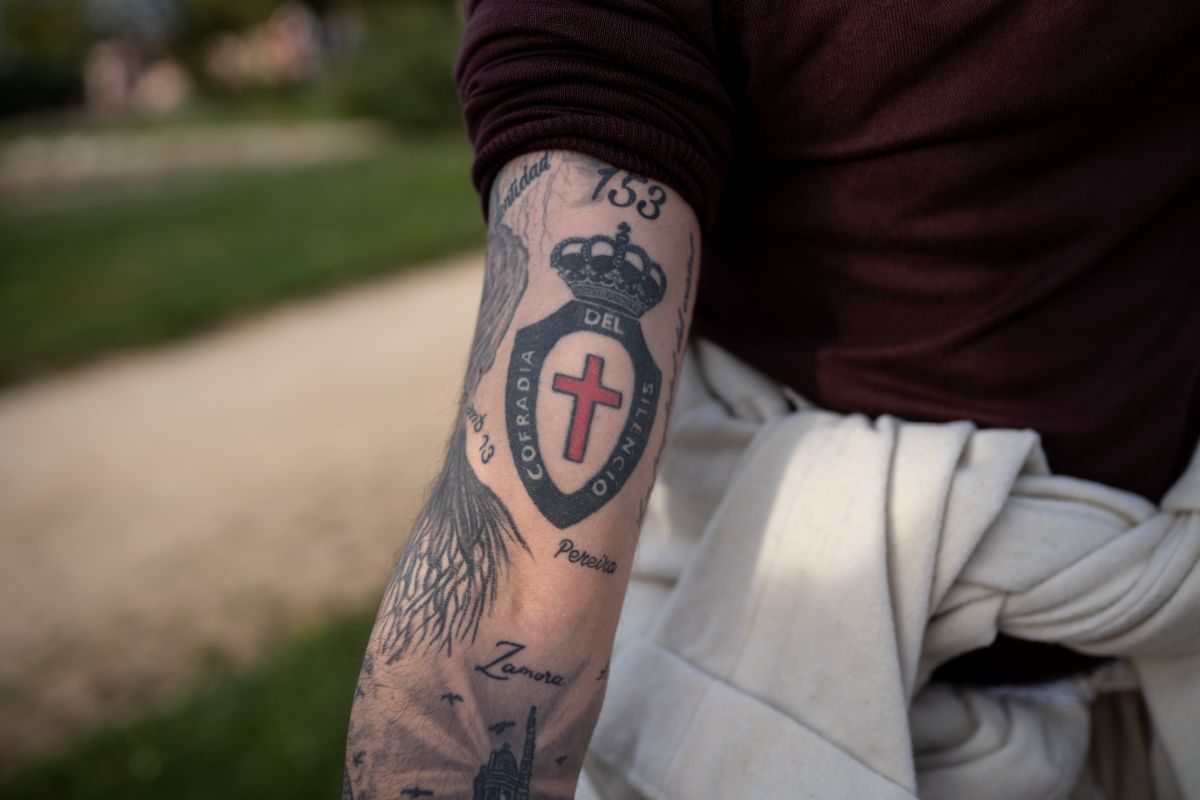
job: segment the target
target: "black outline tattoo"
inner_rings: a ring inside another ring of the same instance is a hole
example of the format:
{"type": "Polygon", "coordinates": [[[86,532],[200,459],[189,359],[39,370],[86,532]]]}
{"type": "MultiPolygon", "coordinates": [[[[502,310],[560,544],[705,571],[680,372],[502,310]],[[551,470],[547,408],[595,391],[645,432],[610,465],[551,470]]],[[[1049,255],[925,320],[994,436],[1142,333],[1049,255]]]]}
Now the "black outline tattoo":
{"type": "Polygon", "coordinates": [[[454,707],[456,702],[460,702],[464,700],[463,696],[456,693],[448,692],[440,696],[438,700],[443,700],[447,702],[452,709],[454,707]]]}
{"type": "Polygon", "coordinates": [[[418,786],[410,787],[400,791],[401,795],[413,798],[430,797],[435,796],[433,791],[424,789],[418,786]]]}
{"type": "MultiPolygon", "coordinates": [[[[478,479],[466,455],[467,420],[460,412],[450,442],[445,465],[416,524],[413,534],[399,561],[381,607],[382,648],[391,664],[419,645],[451,654],[455,642],[474,641],[484,616],[495,601],[498,586],[511,562],[510,549],[530,550],[502,499],[478,479]]],[[[486,267],[479,316],[459,405],[468,406],[483,376],[493,367],[499,346],[510,326],[528,283],[528,252],[514,231],[498,222],[489,230],[486,267]]]]}
{"type": "Polygon", "coordinates": [[[526,491],[545,518],[560,529],[574,525],[594,513],[618,493],[637,466],[646,447],[657,412],[662,373],[652,357],[638,319],[662,300],[668,284],[664,270],[640,247],[630,242],[630,226],[622,221],[615,236],[570,237],[558,243],[551,253],[551,264],[576,296],[551,315],[517,331],[510,359],[505,397],[505,413],[512,456],[526,491]],[[608,337],[624,348],[633,366],[633,384],[624,426],[606,460],[581,488],[569,494],[560,489],[549,474],[537,434],[537,412],[540,377],[547,355],[561,338],[578,331],[589,331],[608,337]]]}
{"type": "Polygon", "coordinates": [[[354,795],[348,769],[344,768],[342,789],[340,796],[341,800],[354,800],[354,795]]]}
{"type": "Polygon", "coordinates": [[[496,735],[501,735],[510,728],[515,727],[516,723],[510,720],[504,720],[496,723],[488,727],[488,731],[496,735]]]}

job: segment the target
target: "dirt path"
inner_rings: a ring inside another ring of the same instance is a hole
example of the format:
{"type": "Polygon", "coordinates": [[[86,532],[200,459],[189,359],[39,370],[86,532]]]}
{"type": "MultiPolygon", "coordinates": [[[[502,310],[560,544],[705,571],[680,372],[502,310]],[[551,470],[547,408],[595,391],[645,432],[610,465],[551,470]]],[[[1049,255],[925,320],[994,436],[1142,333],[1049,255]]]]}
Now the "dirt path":
{"type": "Polygon", "coordinates": [[[178,173],[195,173],[249,167],[278,167],[360,157],[381,151],[389,142],[387,133],[379,124],[362,120],[316,122],[212,124],[144,131],[125,131],[23,136],[12,141],[0,142],[0,198],[19,202],[24,195],[57,189],[77,190],[81,184],[119,180],[147,180],[178,173]]]}
{"type": "Polygon", "coordinates": [[[325,613],[364,606],[378,594],[402,536],[406,533],[450,425],[479,291],[482,258],[475,257],[300,304],[178,346],[112,361],[0,395],[0,626],[0,766],[179,691],[194,679],[203,653],[214,649],[233,660],[248,659],[266,643],[325,613]]]}

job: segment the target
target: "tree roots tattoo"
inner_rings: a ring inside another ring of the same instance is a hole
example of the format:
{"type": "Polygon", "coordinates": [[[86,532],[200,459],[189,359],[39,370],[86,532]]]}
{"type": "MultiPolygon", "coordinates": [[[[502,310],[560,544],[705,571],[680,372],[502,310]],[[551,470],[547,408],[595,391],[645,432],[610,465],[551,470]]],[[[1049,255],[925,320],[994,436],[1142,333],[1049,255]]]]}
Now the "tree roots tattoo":
{"type": "MultiPolygon", "coordinates": [[[[455,642],[473,641],[486,614],[494,603],[513,548],[530,551],[505,504],[476,475],[465,453],[467,427],[460,413],[450,441],[445,465],[417,522],[412,537],[399,562],[383,601],[380,622],[388,663],[393,663],[414,648],[442,649],[449,656],[455,642]]],[[[482,377],[491,369],[501,342],[510,325],[528,282],[528,252],[516,235],[507,226],[497,223],[489,233],[487,264],[479,318],[461,398],[462,407],[467,407],[482,377]]]]}
{"type": "Polygon", "coordinates": [[[403,555],[384,600],[390,618],[385,623],[383,646],[391,664],[417,645],[436,646],[450,654],[455,641],[473,641],[484,616],[496,598],[498,584],[510,562],[510,545],[530,550],[501,499],[477,478],[465,454],[465,427],[459,423],[452,438],[446,464],[417,523],[412,540],[403,555]]]}

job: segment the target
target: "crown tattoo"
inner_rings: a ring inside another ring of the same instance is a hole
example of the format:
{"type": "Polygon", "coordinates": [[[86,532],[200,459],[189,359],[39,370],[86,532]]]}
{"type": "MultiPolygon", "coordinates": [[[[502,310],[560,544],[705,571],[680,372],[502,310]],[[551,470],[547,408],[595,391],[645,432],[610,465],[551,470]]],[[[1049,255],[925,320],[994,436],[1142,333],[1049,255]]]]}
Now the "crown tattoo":
{"type": "Polygon", "coordinates": [[[574,237],[563,240],[552,250],[551,263],[577,298],[635,317],[639,317],[660,302],[666,290],[666,277],[663,269],[648,256],[644,249],[630,243],[628,223],[620,223],[616,238],[599,235],[588,238],[574,237]]]}

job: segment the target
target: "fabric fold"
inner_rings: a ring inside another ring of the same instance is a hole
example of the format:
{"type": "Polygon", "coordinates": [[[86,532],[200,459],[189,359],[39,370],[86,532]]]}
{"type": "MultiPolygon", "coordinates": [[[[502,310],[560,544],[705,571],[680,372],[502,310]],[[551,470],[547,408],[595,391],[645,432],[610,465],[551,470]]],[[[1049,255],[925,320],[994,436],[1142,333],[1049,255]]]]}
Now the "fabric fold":
{"type": "Polygon", "coordinates": [[[1162,749],[1156,783],[1177,785],[1184,799],[1200,800],[1197,729],[1200,716],[1200,501],[1199,461],[1159,507],[1133,494],[1050,473],[1035,431],[979,430],[969,422],[933,424],[834,413],[815,408],[713,346],[700,342],[684,365],[675,420],[646,522],[611,672],[608,697],[593,744],[592,762],[630,795],[661,798],[774,797],[889,798],[893,797],[1068,798],[1085,781],[1094,687],[1082,678],[1056,694],[1073,702],[1049,703],[1044,695],[1001,696],[926,683],[935,667],[1004,633],[1133,660],[1162,749]]]}

